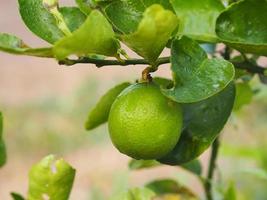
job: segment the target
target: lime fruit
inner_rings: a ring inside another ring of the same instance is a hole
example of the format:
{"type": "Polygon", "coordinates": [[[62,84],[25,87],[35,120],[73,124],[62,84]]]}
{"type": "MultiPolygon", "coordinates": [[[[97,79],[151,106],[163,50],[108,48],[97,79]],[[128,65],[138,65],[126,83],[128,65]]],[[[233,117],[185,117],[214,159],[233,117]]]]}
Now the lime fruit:
{"type": "Polygon", "coordinates": [[[159,86],[153,83],[138,83],[128,87],[122,91],[113,104],[111,108],[108,121],[110,136],[113,143],[120,152],[136,159],[158,159],[169,153],[174,148],[178,141],[181,133],[182,123],[182,109],[180,105],[164,96],[161,92],[159,86]]]}

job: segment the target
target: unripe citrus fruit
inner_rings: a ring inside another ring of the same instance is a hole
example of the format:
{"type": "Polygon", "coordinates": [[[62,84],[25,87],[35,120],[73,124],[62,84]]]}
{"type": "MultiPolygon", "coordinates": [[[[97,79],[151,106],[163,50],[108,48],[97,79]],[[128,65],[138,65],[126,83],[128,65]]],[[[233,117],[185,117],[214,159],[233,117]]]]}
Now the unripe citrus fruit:
{"type": "Polygon", "coordinates": [[[109,130],[112,142],[120,152],[137,159],[157,159],[162,157],[168,153],[174,148],[178,141],[180,136],[182,125],[182,110],[179,104],[169,99],[162,94],[159,87],[153,83],[138,83],[133,85],[132,85],[122,91],[113,104],[110,111],[109,120],[109,130]]]}

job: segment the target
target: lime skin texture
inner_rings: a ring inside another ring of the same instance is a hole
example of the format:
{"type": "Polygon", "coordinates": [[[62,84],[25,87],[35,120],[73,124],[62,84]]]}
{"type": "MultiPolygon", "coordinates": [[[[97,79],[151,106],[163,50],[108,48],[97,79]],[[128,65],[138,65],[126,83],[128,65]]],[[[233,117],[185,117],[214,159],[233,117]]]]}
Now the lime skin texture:
{"type": "Polygon", "coordinates": [[[171,151],[177,143],[180,137],[183,119],[182,114],[182,109],[180,105],[164,96],[161,92],[159,86],[153,83],[148,83],[139,83],[131,85],[121,92],[112,105],[108,121],[109,131],[111,139],[116,148],[122,153],[136,159],[142,159],[146,160],[151,159],[159,159],[171,151]]]}

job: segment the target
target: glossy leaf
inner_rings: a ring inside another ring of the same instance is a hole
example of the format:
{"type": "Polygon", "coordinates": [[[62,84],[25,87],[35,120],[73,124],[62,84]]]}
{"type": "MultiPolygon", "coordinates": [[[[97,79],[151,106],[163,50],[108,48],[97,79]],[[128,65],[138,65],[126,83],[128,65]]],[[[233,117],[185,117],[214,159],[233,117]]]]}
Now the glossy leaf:
{"type": "MultiPolygon", "coordinates": [[[[178,194],[181,199],[190,199],[195,200],[196,198],[196,196],[188,189],[187,188],[180,185],[175,181],[171,179],[163,179],[159,180],[156,180],[149,183],[145,186],[148,188],[159,196],[167,194],[178,194]]],[[[165,199],[166,197],[162,198],[165,199]]]]}
{"type": "Polygon", "coordinates": [[[7,157],[6,153],[6,149],[5,144],[3,138],[3,117],[1,111],[0,114],[0,167],[2,167],[6,162],[7,157]]]}
{"type": "Polygon", "coordinates": [[[17,193],[11,193],[11,195],[13,199],[14,200],[25,200],[25,198],[21,195],[17,193]]]}
{"type": "Polygon", "coordinates": [[[195,159],[205,151],[212,144],[215,139],[220,133],[222,129],[226,123],[231,113],[233,107],[235,96],[235,89],[234,84],[229,84],[224,90],[208,99],[196,103],[188,104],[183,104],[184,110],[184,124],[185,130],[183,131],[180,139],[173,151],[163,158],[158,161],[164,164],[175,165],[179,165],[190,161],[195,159]]]}
{"type": "Polygon", "coordinates": [[[3,33],[0,33],[0,51],[2,51],[13,54],[23,55],[27,55],[41,57],[53,57],[53,53],[51,48],[31,48],[26,45],[23,41],[15,36],[3,33]]]}
{"type": "Polygon", "coordinates": [[[54,17],[48,10],[43,3],[43,0],[18,0],[19,4],[20,13],[23,20],[29,29],[35,34],[41,38],[52,44],[64,36],[62,32],[58,27],[56,21],[54,17]]]}
{"type": "Polygon", "coordinates": [[[173,76],[175,83],[174,87],[170,89],[162,89],[163,94],[173,100],[180,103],[188,103],[197,102],[208,98],[223,90],[233,79],[235,74],[234,67],[231,63],[223,59],[216,58],[208,59],[207,55],[204,50],[200,47],[198,43],[186,37],[182,37],[180,40],[177,39],[173,41],[171,52],[171,60],[173,76]]]}
{"type": "Polygon", "coordinates": [[[90,14],[92,10],[91,8],[92,4],[92,0],[75,0],[80,9],[84,14],[88,15],[90,14]]]}
{"type": "Polygon", "coordinates": [[[180,21],[179,32],[178,30],[178,35],[185,35],[194,39],[195,39],[207,42],[217,42],[217,38],[215,32],[215,26],[216,20],[219,15],[221,11],[223,11],[224,7],[220,0],[170,0],[171,3],[180,21]]]}
{"type": "Polygon", "coordinates": [[[58,60],[62,60],[70,55],[75,54],[79,56],[85,56],[89,54],[99,54],[108,56],[112,56],[116,57],[118,50],[120,46],[116,38],[111,26],[104,16],[98,11],[94,9],[88,17],[85,22],[78,30],[74,31],[72,35],[64,37],[56,43],[53,50],[55,55],[58,60]]]}
{"type": "Polygon", "coordinates": [[[132,170],[136,170],[150,168],[156,167],[161,165],[158,161],[154,160],[140,160],[132,159],[129,163],[129,169],[132,170]]]}
{"type": "Polygon", "coordinates": [[[79,9],[80,8],[74,7],[61,7],[59,10],[60,12],[63,16],[66,24],[70,30],[72,32],[76,30],[85,22],[86,18],[87,18],[85,14],[82,13],[79,9]]]}
{"type": "Polygon", "coordinates": [[[200,176],[202,173],[202,166],[199,160],[195,159],[196,160],[193,160],[189,162],[183,164],[180,166],[187,170],[193,173],[194,174],[195,174],[200,176]]]}
{"type": "Polygon", "coordinates": [[[123,42],[139,55],[143,57],[151,63],[154,63],[157,59],[166,45],[171,36],[173,32],[176,28],[178,24],[178,20],[176,16],[170,11],[165,9],[159,5],[153,5],[148,8],[144,11],[143,17],[136,31],[130,34],[121,36],[123,42]]]}
{"type": "Polygon", "coordinates": [[[91,110],[87,119],[85,126],[87,130],[91,130],[106,122],[107,122],[110,110],[113,103],[117,97],[123,90],[129,86],[130,86],[130,83],[129,82],[125,82],[118,85],[111,89],[104,95],[101,98],[94,108],[91,110]]]}
{"type": "Polygon", "coordinates": [[[242,52],[251,53],[262,55],[267,55],[267,22],[266,18],[267,16],[266,12],[267,8],[267,0],[244,0],[233,4],[220,15],[217,20],[216,29],[217,34],[220,40],[221,40],[228,45],[242,52]]]}
{"type": "Polygon", "coordinates": [[[252,89],[248,83],[237,83],[236,86],[236,96],[234,106],[234,110],[236,111],[240,110],[243,106],[249,104],[252,100],[253,96],[253,92],[252,89]]]}
{"type": "Polygon", "coordinates": [[[55,157],[52,155],[46,157],[40,162],[32,167],[29,176],[29,187],[28,196],[27,200],[48,199],[63,200],[67,200],[71,191],[72,186],[74,179],[75,174],[75,170],[67,163],[63,159],[55,160],[55,157]]]}
{"type": "Polygon", "coordinates": [[[166,9],[172,10],[172,6],[170,5],[169,1],[165,0],[122,0],[120,1],[111,1],[111,4],[109,5],[105,8],[105,12],[110,20],[117,30],[118,30],[122,33],[127,34],[135,32],[137,30],[138,26],[141,21],[142,20],[144,11],[150,6],[154,4],[159,4],[163,6],[166,9]]]}

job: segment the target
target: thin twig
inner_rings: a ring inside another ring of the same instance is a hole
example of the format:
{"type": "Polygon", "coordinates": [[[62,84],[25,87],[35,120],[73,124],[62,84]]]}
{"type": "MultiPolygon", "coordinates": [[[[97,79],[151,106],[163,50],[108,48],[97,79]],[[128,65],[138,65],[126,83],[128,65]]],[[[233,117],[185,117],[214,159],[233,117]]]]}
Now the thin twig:
{"type": "Polygon", "coordinates": [[[204,181],[204,186],[207,200],[213,200],[212,189],[212,181],[214,174],[214,172],[216,168],[216,162],[218,154],[218,152],[220,145],[219,138],[217,138],[212,145],[212,149],[209,164],[208,173],[205,183],[204,181]]]}
{"type": "MultiPolygon", "coordinates": [[[[135,65],[150,65],[150,63],[144,59],[130,59],[121,61],[119,60],[108,60],[93,58],[88,57],[84,57],[76,60],[67,59],[59,62],[59,64],[69,66],[77,64],[95,64],[96,66],[96,67],[100,68],[104,66],[112,66],[116,65],[120,66],[135,65]]],[[[163,58],[159,58],[156,62],[156,65],[160,65],[168,63],[170,63],[170,57],[161,57],[163,58]]]]}

